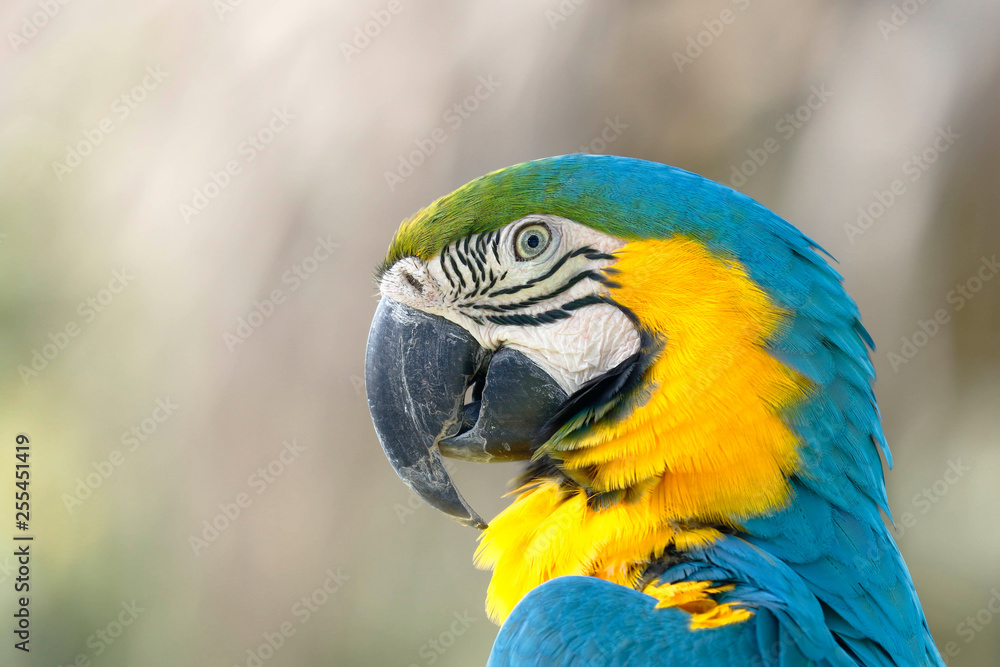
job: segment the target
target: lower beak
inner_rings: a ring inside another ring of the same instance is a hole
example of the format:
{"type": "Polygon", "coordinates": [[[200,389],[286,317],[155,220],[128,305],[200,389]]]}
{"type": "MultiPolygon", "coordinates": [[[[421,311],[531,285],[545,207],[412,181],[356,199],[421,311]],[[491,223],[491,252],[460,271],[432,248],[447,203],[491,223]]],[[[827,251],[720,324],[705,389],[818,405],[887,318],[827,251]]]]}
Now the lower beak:
{"type": "Polygon", "coordinates": [[[476,461],[510,461],[530,458],[534,439],[567,396],[558,384],[545,372],[520,352],[505,348],[491,355],[462,327],[443,318],[430,315],[383,296],[376,311],[369,335],[366,357],[366,382],[369,407],[379,440],[397,475],[429,504],[463,524],[482,529],[487,525],[462,497],[443,464],[442,455],[476,461]],[[468,387],[474,386],[473,402],[465,404],[468,387]]]}

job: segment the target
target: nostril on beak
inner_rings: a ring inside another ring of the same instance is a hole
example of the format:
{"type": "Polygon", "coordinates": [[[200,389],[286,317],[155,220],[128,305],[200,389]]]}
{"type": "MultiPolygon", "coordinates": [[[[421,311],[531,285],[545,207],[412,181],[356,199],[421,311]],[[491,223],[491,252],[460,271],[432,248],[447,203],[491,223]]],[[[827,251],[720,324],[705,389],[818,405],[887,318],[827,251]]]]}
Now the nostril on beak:
{"type": "Polygon", "coordinates": [[[412,275],[406,271],[401,272],[403,278],[419,293],[422,294],[424,290],[423,285],[412,275]]]}

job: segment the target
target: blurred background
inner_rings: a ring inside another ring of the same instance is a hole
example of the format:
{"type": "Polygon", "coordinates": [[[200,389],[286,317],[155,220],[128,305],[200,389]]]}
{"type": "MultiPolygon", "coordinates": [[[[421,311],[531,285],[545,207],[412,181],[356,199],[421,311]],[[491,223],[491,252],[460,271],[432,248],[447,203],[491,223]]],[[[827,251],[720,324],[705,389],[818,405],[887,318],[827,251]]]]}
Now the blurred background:
{"type": "MultiPolygon", "coordinates": [[[[477,536],[424,506],[398,481],[382,455],[369,420],[362,381],[366,334],[377,300],[371,275],[400,219],[478,175],[519,161],[578,151],[621,154],[673,164],[739,188],[803,229],[834,256],[877,344],[878,394],[896,466],[887,479],[900,542],[939,645],[954,666],[1000,662],[1000,528],[1000,373],[1000,265],[1000,4],[990,1],[712,0],[708,2],[557,0],[494,3],[330,0],[7,0],[0,11],[0,289],[2,397],[0,517],[12,517],[14,437],[25,432],[32,446],[32,642],[28,657],[10,647],[15,558],[0,555],[3,665],[402,665],[482,665],[496,632],[482,610],[489,575],[471,565],[477,536]]],[[[456,479],[469,501],[488,518],[500,510],[513,467],[456,466],[456,479]]]]}

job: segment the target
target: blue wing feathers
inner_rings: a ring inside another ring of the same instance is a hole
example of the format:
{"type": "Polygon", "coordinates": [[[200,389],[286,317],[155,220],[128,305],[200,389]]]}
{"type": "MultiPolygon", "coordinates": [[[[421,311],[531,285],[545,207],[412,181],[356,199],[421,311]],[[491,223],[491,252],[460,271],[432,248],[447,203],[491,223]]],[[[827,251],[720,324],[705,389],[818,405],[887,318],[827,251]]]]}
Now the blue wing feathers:
{"type": "Polygon", "coordinates": [[[501,629],[486,667],[544,667],[561,666],[614,667],[660,665],[746,665],[757,649],[755,625],[751,622],[727,626],[710,631],[693,631],[689,629],[690,615],[678,609],[654,609],[656,600],[637,591],[594,578],[573,576],[556,578],[536,588],[519,603],[501,629]]]}

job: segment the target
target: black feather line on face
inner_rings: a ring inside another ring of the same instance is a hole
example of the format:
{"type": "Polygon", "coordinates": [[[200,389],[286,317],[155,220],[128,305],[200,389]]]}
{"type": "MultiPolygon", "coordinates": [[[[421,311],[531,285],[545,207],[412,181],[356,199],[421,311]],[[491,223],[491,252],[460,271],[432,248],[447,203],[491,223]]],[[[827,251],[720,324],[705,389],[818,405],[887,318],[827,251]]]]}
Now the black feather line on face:
{"type": "Polygon", "coordinates": [[[486,277],[487,271],[487,264],[480,256],[474,255],[471,257],[478,268],[479,272],[474,278],[474,284],[476,285],[476,289],[465,298],[474,298],[480,291],[481,282],[485,283],[487,279],[486,277]]]}
{"type": "Polygon", "coordinates": [[[478,287],[479,283],[479,278],[476,266],[475,258],[471,254],[460,252],[459,255],[461,261],[469,270],[471,280],[474,286],[478,287]]]}
{"type": "Polygon", "coordinates": [[[442,268],[444,274],[449,283],[449,284],[453,292],[456,288],[456,285],[447,267],[447,263],[449,248],[445,247],[442,252],[440,260],[440,264],[442,268]]]}
{"type": "Polygon", "coordinates": [[[494,312],[504,312],[523,309],[551,299],[560,295],[567,291],[581,281],[588,278],[598,280],[598,277],[596,273],[588,269],[577,274],[571,278],[561,286],[555,290],[546,294],[530,298],[523,301],[511,304],[494,305],[488,304],[476,304],[462,305],[478,310],[488,310],[494,312]]]}
{"type": "Polygon", "coordinates": [[[488,264],[488,259],[487,257],[488,249],[487,245],[488,241],[488,234],[479,234],[476,239],[476,246],[477,256],[481,264],[488,264]]]}
{"type": "Polygon", "coordinates": [[[459,268],[454,256],[454,255],[448,257],[450,261],[453,269],[458,279],[461,289],[466,289],[466,284],[463,275],[459,268]]]}
{"type": "Polygon", "coordinates": [[[483,291],[484,293],[494,287],[498,280],[498,277],[494,274],[492,266],[489,269],[489,280],[488,284],[484,287],[483,291]]]}
{"type": "Polygon", "coordinates": [[[596,252],[593,248],[585,247],[572,251],[566,252],[545,274],[529,280],[523,284],[499,290],[488,295],[491,298],[504,295],[513,294],[529,288],[549,278],[559,271],[568,260],[583,254],[592,253],[596,252]]]}
{"type": "Polygon", "coordinates": [[[553,323],[571,317],[570,313],[560,309],[555,309],[536,314],[494,315],[486,316],[485,319],[490,322],[500,325],[527,326],[536,326],[553,323]]]}
{"type": "Polygon", "coordinates": [[[466,252],[462,248],[460,244],[455,244],[453,256],[458,258],[462,265],[466,267],[469,271],[470,277],[471,280],[472,270],[466,252]]]}

